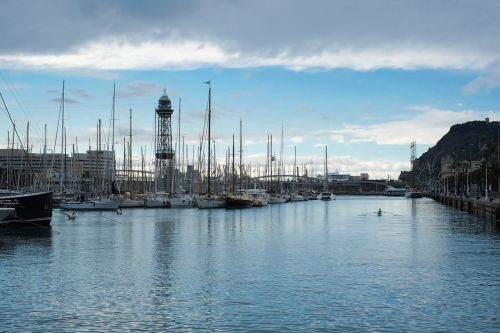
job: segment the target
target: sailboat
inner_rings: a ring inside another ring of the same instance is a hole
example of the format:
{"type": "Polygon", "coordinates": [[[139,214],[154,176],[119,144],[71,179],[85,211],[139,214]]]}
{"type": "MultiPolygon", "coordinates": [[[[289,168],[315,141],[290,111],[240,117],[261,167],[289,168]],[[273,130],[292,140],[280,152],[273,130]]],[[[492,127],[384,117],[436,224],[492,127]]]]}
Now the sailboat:
{"type": "Polygon", "coordinates": [[[207,177],[207,195],[198,196],[194,199],[198,208],[202,209],[215,208],[221,208],[225,207],[226,201],[224,197],[217,195],[213,195],[211,192],[211,80],[204,83],[208,84],[209,88],[208,99],[208,127],[207,144],[208,148],[207,177]]]}
{"type": "MultiPolygon", "coordinates": [[[[94,193],[89,197],[82,193],[78,194],[74,200],[62,201],[58,207],[65,210],[82,211],[94,211],[117,210],[120,204],[120,201],[105,196],[106,181],[107,178],[110,178],[112,184],[113,180],[113,171],[110,175],[107,171],[107,167],[101,164],[100,157],[104,154],[105,150],[102,149],[101,128],[101,120],[99,118],[97,126],[97,149],[96,154],[98,175],[97,173],[96,178],[98,185],[94,190],[94,193]]],[[[61,188],[64,186],[64,169],[62,169],[61,188]]],[[[113,90],[113,107],[114,105],[115,95],[113,90]]],[[[64,104],[64,89],[63,91],[63,106],[64,104]]],[[[114,160],[114,150],[113,152],[113,162],[114,160]]],[[[114,108],[113,110],[113,119],[114,117],[114,108]]],[[[113,141],[114,139],[114,131],[113,133],[113,141]]],[[[63,128],[63,134],[64,132],[64,126],[63,128]]],[[[63,157],[66,156],[62,154],[63,157]]]]}
{"type": "Polygon", "coordinates": [[[299,180],[298,173],[298,169],[296,166],[296,145],[294,148],[294,159],[293,176],[292,193],[290,199],[291,202],[305,201],[306,199],[304,196],[296,192],[296,185],[294,184],[298,183],[298,178],[299,180]]]}
{"type": "MultiPolygon", "coordinates": [[[[176,158],[176,165],[175,169],[179,171],[178,173],[174,173],[172,177],[173,179],[172,185],[171,189],[173,189],[174,195],[168,198],[167,198],[170,208],[195,208],[196,206],[195,200],[193,196],[189,194],[184,194],[179,190],[181,190],[180,185],[180,179],[177,179],[176,174],[180,176],[180,169],[177,164],[178,158],[176,158]]],[[[178,130],[178,136],[179,152],[180,150],[180,126],[181,104],[181,100],[179,97],[179,107],[178,130]]]]}
{"type": "Polygon", "coordinates": [[[242,179],[243,175],[242,160],[242,123],[240,119],[240,151],[239,168],[240,172],[239,173],[239,190],[235,192],[234,185],[234,134],[233,137],[233,160],[232,164],[233,176],[233,193],[226,196],[226,208],[232,209],[235,208],[250,208],[254,206],[254,201],[251,196],[250,196],[242,190],[242,179]]]}
{"type": "Polygon", "coordinates": [[[108,175],[104,176],[105,167],[100,163],[100,157],[104,152],[101,145],[101,119],[98,120],[97,135],[97,169],[99,173],[96,177],[99,184],[91,198],[84,195],[80,194],[73,200],[64,201],[60,203],[59,207],[64,210],[83,211],[102,211],[117,210],[120,205],[120,201],[113,198],[105,197],[105,179],[108,175]]]}
{"type": "MultiPolygon", "coordinates": [[[[268,202],[270,204],[277,204],[286,203],[287,199],[284,194],[282,190],[281,174],[281,164],[278,169],[279,169],[278,175],[279,189],[279,193],[273,193],[269,195],[268,202]]],[[[272,180],[273,179],[272,174],[273,167],[272,163],[275,159],[272,148],[272,136],[271,134],[270,141],[270,151],[269,158],[270,164],[271,180],[271,184],[273,183],[272,180]]],[[[281,148],[282,146],[283,148],[283,128],[282,126],[281,141],[281,148]]],[[[282,163],[282,147],[281,149],[280,156],[280,163],[282,163]]]]}
{"type": "MultiPolygon", "coordinates": [[[[50,225],[52,216],[53,191],[39,191],[35,190],[35,184],[29,182],[25,185],[32,190],[25,192],[5,190],[0,191],[0,224],[30,226],[50,225]]],[[[32,179],[34,173],[29,154],[29,144],[26,144],[26,150],[20,141],[21,148],[27,159],[27,171],[32,179]]],[[[0,91],[0,96],[5,110],[8,115],[9,119],[13,126],[15,134],[19,138],[15,125],[3,96],[0,91]]]]}
{"type": "Polygon", "coordinates": [[[327,146],[325,146],[325,158],[324,175],[325,173],[324,180],[324,188],[322,192],[318,195],[318,199],[321,200],[325,201],[334,200],[336,199],[336,196],[329,191],[327,187],[328,179],[328,171],[327,146]]]}

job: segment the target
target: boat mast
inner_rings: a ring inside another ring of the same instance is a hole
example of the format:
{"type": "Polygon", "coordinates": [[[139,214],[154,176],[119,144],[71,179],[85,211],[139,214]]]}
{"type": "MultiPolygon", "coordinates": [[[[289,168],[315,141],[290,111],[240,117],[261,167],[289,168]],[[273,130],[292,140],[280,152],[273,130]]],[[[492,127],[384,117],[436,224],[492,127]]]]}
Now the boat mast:
{"type": "Polygon", "coordinates": [[[283,146],[284,130],[282,125],[281,137],[280,148],[280,156],[279,171],[280,193],[283,193],[283,178],[282,178],[284,174],[283,165],[284,165],[283,160],[283,146]]]}
{"type": "Polygon", "coordinates": [[[63,80],[62,99],[62,108],[61,129],[61,159],[60,180],[60,191],[62,194],[64,189],[65,175],[65,161],[64,154],[65,146],[65,142],[64,138],[65,138],[64,124],[65,100],[65,80],[63,80]]]}
{"type": "Polygon", "coordinates": [[[293,180],[294,178],[293,185],[293,193],[295,193],[295,189],[296,189],[295,183],[298,181],[298,177],[296,177],[296,146],[294,146],[294,159],[293,176],[293,180]]]}
{"type": "Polygon", "coordinates": [[[45,182],[46,184],[48,174],[47,173],[47,154],[46,156],[47,150],[47,124],[45,124],[44,127],[44,139],[43,158],[43,164],[44,176],[42,182],[43,184],[41,185],[45,186],[45,182]]]}
{"type": "Polygon", "coordinates": [[[211,81],[206,81],[208,82],[204,82],[209,85],[208,104],[208,162],[207,179],[208,181],[207,190],[209,197],[211,193],[211,81]]]}
{"type": "MultiPolygon", "coordinates": [[[[153,178],[154,184],[154,196],[156,199],[157,189],[157,160],[155,157],[154,166],[154,180],[153,178]]],[[[155,111],[154,118],[154,146],[156,150],[157,142],[157,132],[156,113],[155,111]]]]}
{"type": "Polygon", "coordinates": [[[112,156],[112,164],[113,162],[111,174],[112,172],[111,179],[111,189],[113,186],[113,182],[117,187],[118,185],[116,181],[116,169],[115,148],[115,113],[116,91],[116,85],[114,81],[113,90],[113,94],[112,115],[112,142],[111,146],[112,156]]]}
{"type": "Polygon", "coordinates": [[[327,146],[325,146],[325,165],[324,170],[325,174],[324,179],[324,189],[326,192],[327,188],[328,170],[328,164],[327,146]]]}
{"type": "Polygon", "coordinates": [[[130,108],[129,113],[129,145],[128,154],[129,152],[128,161],[128,168],[129,170],[128,175],[129,183],[128,187],[130,192],[132,192],[133,186],[133,180],[132,159],[132,108],[130,108]]]}
{"type": "Polygon", "coordinates": [[[232,193],[234,196],[235,190],[235,160],[234,162],[235,156],[235,145],[234,134],[233,132],[232,143],[232,193]]]}
{"type": "Polygon", "coordinates": [[[273,185],[273,148],[272,133],[270,136],[270,160],[271,164],[270,171],[270,177],[271,175],[270,182],[270,191],[274,192],[273,185]]]}
{"type": "Polygon", "coordinates": [[[175,164],[177,171],[178,172],[174,172],[173,177],[173,185],[174,193],[177,193],[177,188],[181,187],[180,186],[180,169],[181,169],[180,165],[181,165],[179,157],[181,148],[181,142],[180,138],[181,138],[180,132],[181,116],[181,97],[179,97],[179,107],[178,128],[178,136],[176,145],[176,149],[177,153],[174,157],[175,157],[175,164]],[[177,184],[176,186],[176,182],[177,180],[177,184]]]}
{"type": "Polygon", "coordinates": [[[242,187],[242,175],[243,177],[242,167],[243,163],[242,162],[242,121],[240,117],[240,149],[239,154],[240,152],[239,165],[239,171],[240,175],[239,182],[239,189],[241,195],[242,187]]]}

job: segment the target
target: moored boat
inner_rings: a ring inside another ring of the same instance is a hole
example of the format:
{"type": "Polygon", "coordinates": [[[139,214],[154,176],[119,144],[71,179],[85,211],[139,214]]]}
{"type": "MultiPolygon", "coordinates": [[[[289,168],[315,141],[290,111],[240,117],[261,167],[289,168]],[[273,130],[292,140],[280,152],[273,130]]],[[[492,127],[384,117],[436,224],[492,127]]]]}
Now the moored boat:
{"type": "Polygon", "coordinates": [[[423,193],[420,190],[416,189],[408,189],[405,193],[405,198],[421,198],[423,197],[423,193]]]}
{"type": "Polygon", "coordinates": [[[0,208],[0,222],[4,221],[5,220],[11,215],[16,212],[14,208],[0,208]]]}
{"type": "Polygon", "coordinates": [[[146,206],[146,200],[142,199],[126,198],[125,198],[120,201],[119,206],[121,208],[142,208],[146,206]]]}
{"type": "Polygon", "coordinates": [[[84,211],[100,211],[117,210],[120,205],[120,201],[111,199],[95,199],[93,200],[83,199],[78,200],[62,202],[59,207],[65,210],[84,211]]]}
{"type": "Polygon", "coordinates": [[[52,218],[52,208],[53,192],[32,192],[28,193],[10,193],[12,194],[2,193],[0,196],[0,208],[14,209],[14,213],[11,210],[10,214],[5,217],[1,224],[9,224],[24,225],[28,226],[33,225],[37,226],[42,225],[49,225],[52,218]]]}
{"type": "Polygon", "coordinates": [[[268,205],[269,201],[269,195],[266,190],[260,189],[249,189],[242,191],[246,194],[253,200],[253,206],[256,207],[260,207],[268,205]]]}
{"type": "Polygon", "coordinates": [[[226,204],[226,198],[222,196],[216,195],[204,195],[200,196],[197,196],[195,199],[196,204],[198,208],[202,209],[219,208],[224,208],[226,204]]]}
{"type": "Polygon", "coordinates": [[[282,195],[271,195],[269,198],[269,204],[277,204],[286,203],[287,201],[287,197],[282,195]]]}
{"type": "Polygon", "coordinates": [[[237,194],[231,194],[226,197],[226,208],[230,209],[241,208],[249,208],[253,207],[254,203],[253,199],[247,195],[245,194],[235,195],[237,194]]]}
{"type": "Polygon", "coordinates": [[[145,206],[148,208],[169,208],[169,203],[167,198],[163,196],[150,196],[152,197],[147,197],[145,201],[146,201],[145,206]]]}
{"type": "Polygon", "coordinates": [[[328,201],[337,199],[336,198],[336,196],[330,192],[328,191],[324,191],[320,193],[318,197],[319,200],[328,201]]]}
{"type": "Polygon", "coordinates": [[[170,198],[168,200],[170,208],[192,208],[196,207],[196,204],[194,199],[193,196],[187,195],[180,195],[182,196],[178,196],[170,198]]]}
{"type": "Polygon", "coordinates": [[[297,194],[292,194],[290,198],[290,202],[294,202],[305,201],[306,199],[303,195],[297,194]]]}

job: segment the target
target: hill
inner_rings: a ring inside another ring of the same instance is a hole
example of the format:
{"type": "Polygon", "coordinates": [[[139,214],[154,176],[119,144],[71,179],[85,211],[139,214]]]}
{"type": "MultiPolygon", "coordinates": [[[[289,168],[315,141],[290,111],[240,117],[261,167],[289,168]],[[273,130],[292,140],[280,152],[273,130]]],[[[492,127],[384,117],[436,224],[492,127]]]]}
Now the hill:
{"type": "MultiPolygon", "coordinates": [[[[439,171],[441,167],[441,159],[448,156],[458,161],[463,161],[480,160],[484,158],[493,159],[498,159],[498,153],[500,137],[500,122],[496,121],[492,122],[487,120],[483,121],[474,121],[453,125],[447,133],[431,148],[416,159],[416,169],[418,173],[424,168],[431,168],[434,177],[439,171]]],[[[405,181],[410,177],[411,172],[401,172],[400,176],[400,180],[405,181]]]]}

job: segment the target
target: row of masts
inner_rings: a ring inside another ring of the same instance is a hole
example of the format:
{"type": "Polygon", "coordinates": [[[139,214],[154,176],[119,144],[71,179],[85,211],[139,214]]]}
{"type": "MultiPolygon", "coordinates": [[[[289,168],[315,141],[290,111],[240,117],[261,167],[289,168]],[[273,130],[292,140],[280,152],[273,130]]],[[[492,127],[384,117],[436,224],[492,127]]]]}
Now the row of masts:
{"type": "MultiPolygon", "coordinates": [[[[184,136],[181,143],[180,127],[181,119],[181,99],[179,98],[178,136],[176,145],[177,151],[182,151],[182,159],[176,159],[174,176],[171,191],[177,192],[177,188],[183,187],[188,183],[188,193],[203,192],[205,183],[208,196],[214,192],[213,177],[216,179],[216,192],[233,192],[237,190],[242,190],[244,186],[264,186],[269,192],[283,192],[286,174],[283,162],[283,126],[281,130],[281,144],[279,164],[275,163],[277,160],[273,150],[273,139],[272,134],[268,135],[267,151],[263,177],[260,176],[261,167],[256,167],[259,173],[256,177],[267,179],[263,182],[256,179],[250,180],[253,171],[250,163],[246,168],[243,162],[243,128],[241,118],[239,126],[240,133],[239,146],[239,165],[235,167],[235,141],[233,133],[233,145],[227,149],[225,163],[222,167],[217,165],[215,150],[215,141],[212,149],[211,125],[212,113],[212,94],[210,81],[208,81],[209,88],[208,99],[208,106],[207,147],[208,153],[206,174],[203,169],[203,141],[200,145],[198,160],[198,171],[194,167],[194,146],[190,176],[185,167],[184,150],[188,156],[188,145],[184,145],[184,136]]],[[[89,140],[89,154],[95,154],[95,161],[92,166],[93,185],[90,191],[105,195],[115,192],[157,192],[156,170],[151,171],[151,166],[146,163],[146,147],[141,147],[141,152],[139,166],[134,169],[132,149],[132,108],[129,112],[129,138],[128,142],[123,137],[123,161],[121,169],[117,168],[115,145],[115,136],[116,86],[113,85],[113,95],[111,125],[111,158],[103,158],[105,152],[109,152],[109,143],[103,150],[102,127],[102,120],[98,120],[96,132],[96,150],[93,151],[89,140]]],[[[81,190],[82,179],[80,167],[75,159],[75,152],[78,156],[78,137],[73,144],[72,157],[68,158],[65,119],[65,81],[63,81],[59,120],[56,132],[56,141],[59,134],[59,121],[61,130],[60,135],[61,151],[60,155],[59,192],[63,193],[69,189],[73,191],[81,190]],[[68,159],[70,163],[70,179],[68,179],[68,159]]],[[[46,174],[37,180],[25,179],[24,185],[28,187],[37,183],[50,189],[53,178],[55,154],[53,150],[50,168],[47,164],[48,160],[47,143],[47,125],[45,125],[43,152],[43,168],[46,174]]],[[[296,147],[294,147],[294,164],[292,174],[292,181],[286,181],[292,184],[292,192],[298,191],[296,187],[300,176],[296,161],[296,147]]],[[[30,145],[29,140],[29,124],[28,122],[26,144],[29,164],[30,145]]],[[[12,137],[12,146],[10,134],[8,132],[8,146],[14,148],[14,133],[12,137]]],[[[311,172],[303,166],[306,180],[311,172]]],[[[17,181],[17,187],[20,186],[20,176],[17,181]]],[[[10,175],[7,182],[11,186],[10,175]]],[[[325,164],[325,175],[327,175],[327,169],[325,164]]]]}

